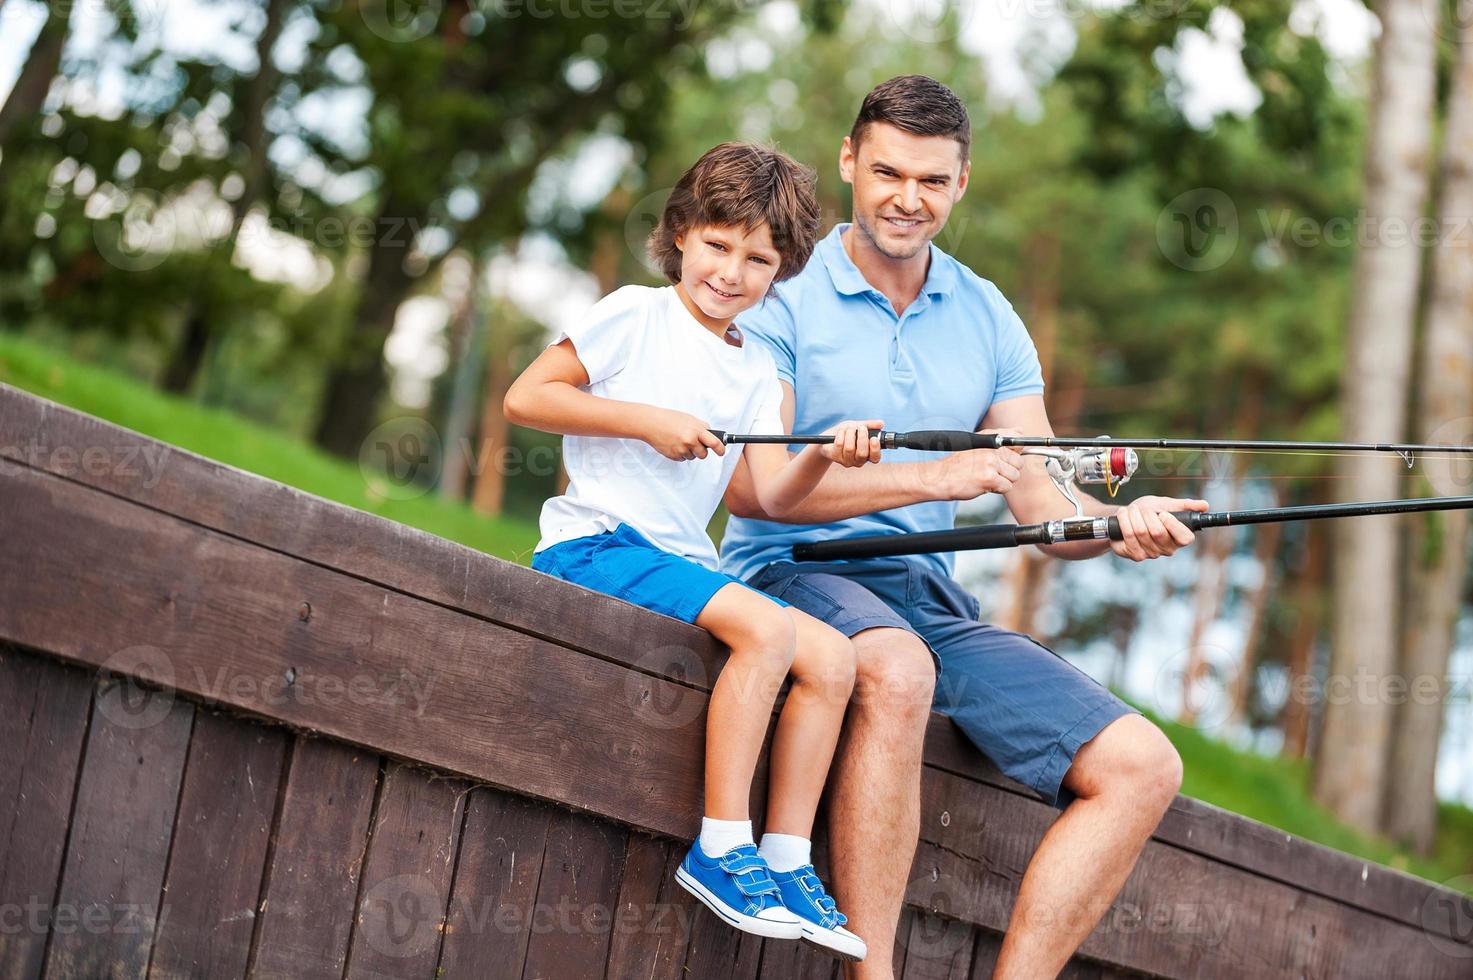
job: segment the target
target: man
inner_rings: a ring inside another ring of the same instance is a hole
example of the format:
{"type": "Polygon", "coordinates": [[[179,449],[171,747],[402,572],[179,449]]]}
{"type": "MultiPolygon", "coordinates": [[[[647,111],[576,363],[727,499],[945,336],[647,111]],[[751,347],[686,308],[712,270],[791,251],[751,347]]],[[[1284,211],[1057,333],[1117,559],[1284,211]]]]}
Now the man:
{"type": "MultiPolygon", "coordinates": [[[[1077,669],[1027,637],[978,623],[978,603],[952,580],[953,555],[793,564],[790,549],[796,541],[949,528],[959,501],[999,492],[1020,524],[1072,516],[1073,510],[1035,459],[1002,448],[935,457],[896,451],[882,465],[831,472],[782,525],[766,519],[740,466],[726,494],[731,519],[722,548],[722,567],[852,636],[858,656],[858,682],[829,789],[832,889],[873,955],[848,969],[855,980],[892,980],[890,955],[919,829],[919,780],[926,723],[933,701],[1004,771],[1062,809],[1025,873],[996,968],[997,978],[1056,976],[1107,908],[1181,784],[1181,761],[1162,732],[1077,669]]],[[[739,323],[772,349],[784,388],[783,419],[792,432],[819,432],[843,417],[882,417],[890,430],[961,428],[1051,435],[1037,354],[1020,320],[997,289],[931,244],[968,185],[970,129],[966,109],[947,87],[922,75],[886,81],[867,96],[839,157],[841,177],[853,186],[853,224],[839,226],[821,242],[805,268],[739,323]]],[[[1135,562],[1170,555],[1194,537],[1169,511],[1206,508],[1206,502],[1146,497],[1119,509],[1086,498],[1086,513],[1119,517],[1123,542],[1075,542],[1048,549],[1057,557],[1086,558],[1110,550],[1135,562]]]]}

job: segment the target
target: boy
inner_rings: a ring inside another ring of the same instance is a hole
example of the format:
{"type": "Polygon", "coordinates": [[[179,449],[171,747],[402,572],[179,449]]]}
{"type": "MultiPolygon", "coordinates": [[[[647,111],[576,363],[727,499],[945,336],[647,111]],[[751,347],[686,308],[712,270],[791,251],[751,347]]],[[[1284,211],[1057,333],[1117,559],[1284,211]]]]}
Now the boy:
{"type": "MultiPolygon", "coordinates": [[[[560,335],[511,387],[504,401],[507,419],[563,435],[569,490],[545,504],[533,568],[704,627],[731,651],[711,694],[707,728],[705,816],[699,837],[677,871],[677,882],[737,929],[772,938],[802,938],[844,959],[863,960],[866,944],[851,932],[810,865],[812,823],[853,686],[854,656],[850,641],[820,621],[716,571],[716,552],[705,531],[739,459],[710,430],[782,434],[781,391],[771,356],[742,336],[732,320],[767,296],[772,283],[798,273],[812,252],[820,217],[811,173],[777,151],[731,142],[710,150],[680,179],[650,240],[650,250],[673,285],[661,288],[626,286],[599,302],[583,322],[560,335]],[[778,689],[791,672],[792,686],[774,737],[766,830],[759,850],[747,811],[751,782],[778,689]]],[[[879,419],[835,425],[833,445],[810,446],[791,460],[784,446],[747,445],[743,450],[757,493],[774,514],[789,511],[814,487],[833,461],[850,467],[879,460],[879,419]]]]}

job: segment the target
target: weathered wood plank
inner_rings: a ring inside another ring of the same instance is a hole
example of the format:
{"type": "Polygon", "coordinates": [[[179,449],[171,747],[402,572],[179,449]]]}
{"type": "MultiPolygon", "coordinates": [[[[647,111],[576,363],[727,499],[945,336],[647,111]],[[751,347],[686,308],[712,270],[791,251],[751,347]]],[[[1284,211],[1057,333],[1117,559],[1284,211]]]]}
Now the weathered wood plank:
{"type": "Polygon", "coordinates": [[[197,713],[182,790],[164,892],[171,914],[160,926],[149,971],[150,978],[244,977],[248,961],[270,832],[278,798],[288,739],[285,732],[203,709],[197,713]]]}
{"type": "Polygon", "coordinates": [[[685,845],[639,833],[630,833],[628,843],[606,980],[683,980],[682,967],[692,928],[689,913],[694,910],[672,900],[674,892],[686,895],[674,882],[674,872],[683,857],[685,845]]]}
{"type": "Polygon", "coordinates": [[[466,801],[466,818],[457,860],[438,973],[448,978],[493,976],[522,977],[553,808],[500,790],[482,787],[473,790],[466,801]]]}
{"type": "Polygon", "coordinates": [[[614,911],[617,906],[628,831],[614,824],[567,811],[558,811],[551,818],[533,915],[523,980],[598,980],[603,977],[609,954],[614,911]]]}
{"type": "Polygon", "coordinates": [[[88,727],[93,688],[92,676],[15,647],[0,647],[0,744],[6,747],[0,754],[0,907],[7,913],[0,927],[0,977],[29,980],[41,974],[50,913],[56,894],[69,825],[79,764],[88,727]]]}
{"type": "Polygon", "coordinates": [[[759,974],[760,980],[836,980],[841,977],[840,961],[800,941],[767,940],[763,944],[763,953],[759,974]]]}
{"type": "Polygon", "coordinates": [[[97,635],[104,631],[120,645],[146,641],[162,652],[161,678],[184,692],[541,798],[557,801],[664,834],[693,836],[699,824],[706,693],[659,680],[397,593],[364,586],[361,582],[0,461],[0,477],[18,508],[0,514],[0,534],[19,561],[0,566],[0,591],[15,598],[0,607],[0,636],[42,641],[50,652],[85,663],[98,661],[97,635]],[[54,602],[51,584],[63,575],[89,595],[81,610],[54,602]],[[426,638],[434,638],[433,656],[410,656],[425,649],[426,638]],[[188,578],[178,574],[182,560],[192,567],[188,578]]]}
{"type": "Polygon", "coordinates": [[[301,492],[149,438],[0,383],[0,456],[275,550],[498,623],[673,680],[709,689],[725,656],[719,645],[703,630],[567,583],[561,583],[433,535],[301,492]]]}
{"type": "MultiPolygon", "coordinates": [[[[1414,876],[1348,855],[1188,797],[1178,796],[1154,834],[1156,839],[1285,884],[1381,915],[1415,928],[1426,929],[1457,939],[1457,930],[1447,929],[1424,914],[1432,885],[1414,876]]],[[[987,758],[978,752],[949,719],[934,713],[929,722],[926,745],[926,765],[1035,801],[1039,798],[1029,789],[1003,776],[987,758]]]]}
{"type": "Polygon", "coordinates": [[[259,980],[342,980],[353,921],[380,763],[379,757],[347,745],[300,736],[292,747],[258,915],[250,976],[259,980]]]}
{"type": "Polygon", "coordinates": [[[156,930],[167,920],[171,905],[161,894],[194,712],[193,706],[167,692],[142,690],[129,681],[99,681],[80,775],[57,903],[51,912],[45,974],[58,977],[140,977],[145,974],[156,930]]]}
{"type": "Polygon", "coordinates": [[[379,794],[348,961],[346,980],[396,980],[403,977],[433,977],[450,895],[453,864],[460,841],[464,801],[470,787],[462,781],[439,778],[422,769],[395,764],[388,768],[379,794]]]}
{"type": "Polygon", "coordinates": [[[974,928],[969,924],[926,913],[918,913],[913,916],[910,931],[900,940],[906,944],[906,956],[903,972],[897,980],[966,980],[970,976],[974,949],[974,928]]]}

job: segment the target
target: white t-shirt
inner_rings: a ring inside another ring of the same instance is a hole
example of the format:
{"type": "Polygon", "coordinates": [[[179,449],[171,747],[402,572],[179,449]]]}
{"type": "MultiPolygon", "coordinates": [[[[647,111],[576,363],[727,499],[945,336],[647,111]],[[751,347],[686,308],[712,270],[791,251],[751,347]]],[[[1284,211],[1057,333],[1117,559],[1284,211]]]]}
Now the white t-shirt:
{"type": "MultiPolygon", "coordinates": [[[[591,380],[585,390],[597,396],[682,411],[706,421],[709,428],[738,433],[782,434],[782,392],[771,356],[759,344],[743,341],[739,347],[718,338],[692,316],[672,287],[625,286],[599,301],[577,325],[559,334],[552,344],[570,339],[591,380]]],[[[705,459],[669,460],[643,441],[568,435],[563,439],[563,460],[570,479],[566,494],[546,501],[541,513],[538,552],[564,541],[610,531],[625,522],[662,549],[716,569],[718,556],[706,530],[739,460],[742,446],[728,446],[724,457],[710,451],[705,459]]],[[[744,341],[734,324],[727,335],[744,341]]]]}

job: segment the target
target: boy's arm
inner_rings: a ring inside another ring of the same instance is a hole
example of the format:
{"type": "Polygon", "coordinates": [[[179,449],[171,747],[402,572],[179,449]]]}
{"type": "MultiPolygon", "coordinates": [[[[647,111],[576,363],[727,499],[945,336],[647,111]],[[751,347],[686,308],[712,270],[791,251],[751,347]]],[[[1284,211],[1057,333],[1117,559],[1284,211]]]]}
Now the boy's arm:
{"type": "MultiPolygon", "coordinates": [[[[748,446],[726,490],[725,503],[734,516],[808,524],[822,524],[930,500],[966,499],[987,492],[1006,490],[1010,484],[997,473],[999,461],[991,450],[978,450],[986,456],[963,472],[942,466],[943,458],[911,463],[886,463],[854,469],[830,467],[813,491],[781,516],[769,512],[762,506],[753,482],[748,455],[755,446],[748,446]]],[[[783,428],[791,433],[795,409],[794,388],[784,381],[782,407],[783,428]]]]}
{"type": "Polygon", "coordinates": [[[867,436],[871,430],[879,430],[883,424],[881,420],[843,422],[829,431],[837,436],[835,443],[826,445],[808,445],[798,454],[790,455],[784,446],[752,444],[744,446],[740,468],[745,467],[754,493],[764,513],[779,517],[791,513],[814,489],[831,469],[830,464],[836,462],[845,467],[861,467],[870,462],[879,462],[881,452],[878,438],[867,436]]]}
{"type": "Polygon", "coordinates": [[[544,350],[508,390],[502,406],[506,419],[515,424],[561,434],[635,439],[644,441],[670,459],[705,458],[710,449],[724,455],[725,447],[695,416],[653,406],[604,398],[579,389],[589,383],[589,376],[570,341],[566,339],[544,350]]]}

